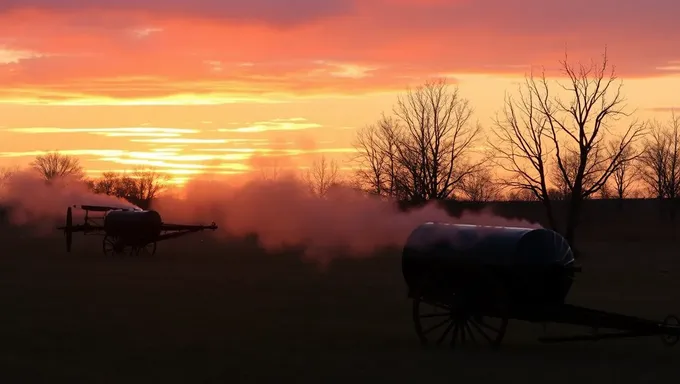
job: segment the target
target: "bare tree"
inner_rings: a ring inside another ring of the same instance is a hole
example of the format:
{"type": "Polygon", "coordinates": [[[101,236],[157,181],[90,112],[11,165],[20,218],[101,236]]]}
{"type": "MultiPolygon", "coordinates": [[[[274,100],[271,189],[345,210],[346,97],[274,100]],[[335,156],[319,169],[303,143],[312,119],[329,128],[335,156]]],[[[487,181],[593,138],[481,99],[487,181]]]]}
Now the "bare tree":
{"type": "MultiPolygon", "coordinates": [[[[611,178],[612,183],[611,192],[617,199],[622,200],[631,196],[631,188],[638,179],[639,173],[637,172],[636,163],[631,161],[627,162],[622,162],[615,168],[611,178]]],[[[635,147],[629,146],[624,150],[623,157],[628,158],[636,158],[641,154],[635,147]]],[[[604,185],[602,190],[607,189],[608,185],[604,185]]],[[[616,148],[612,148],[612,152],[616,151],[616,148]]]]}
{"type": "Polygon", "coordinates": [[[117,195],[118,190],[120,183],[121,175],[115,172],[104,172],[100,177],[96,179],[92,179],[89,184],[91,189],[96,193],[102,194],[113,195],[117,195]]]}
{"type": "Polygon", "coordinates": [[[376,125],[367,127],[359,132],[355,144],[358,151],[355,158],[361,170],[356,175],[371,192],[414,202],[449,198],[464,178],[479,169],[486,159],[471,161],[471,155],[481,131],[480,125],[471,122],[472,110],[468,100],[461,97],[457,88],[451,89],[444,79],[428,82],[399,96],[393,109],[394,117],[382,117],[376,125]]]}
{"type": "Polygon", "coordinates": [[[84,171],[78,158],[62,154],[56,151],[54,152],[49,152],[42,155],[38,155],[29,165],[42,176],[46,181],[50,181],[56,178],[69,177],[73,177],[77,179],[84,177],[84,171]]]}
{"type": "MultiPolygon", "coordinates": [[[[610,183],[605,183],[600,189],[597,194],[597,197],[601,199],[611,199],[614,195],[615,197],[615,192],[613,188],[611,187],[610,183]]],[[[613,179],[613,174],[611,179],[609,180],[613,179]]]]}
{"type": "Polygon", "coordinates": [[[313,162],[311,167],[303,175],[303,179],[307,184],[312,194],[319,197],[324,197],[329,189],[340,182],[339,173],[339,167],[336,160],[328,161],[324,155],[319,160],[313,162]]]}
{"type": "MultiPolygon", "coordinates": [[[[553,93],[544,72],[538,80],[532,76],[526,82],[526,94],[521,105],[524,112],[521,118],[511,112],[500,130],[501,136],[511,140],[501,152],[501,157],[518,178],[518,186],[534,190],[544,202],[551,200],[546,185],[546,168],[547,151],[554,152],[550,157],[554,162],[561,179],[569,190],[567,218],[564,233],[567,240],[575,247],[575,236],[580,217],[583,200],[598,192],[621,163],[632,161],[626,154],[626,149],[644,134],[644,125],[636,122],[630,123],[621,135],[616,136],[610,131],[612,123],[631,115],[624,110],[624,99],[621,93],[621,83],[617,87],[614,69],[609,63],[605,49],[601,65],[594,64],[573,66],[565,59],[560,62],[560,66],[567,79],[567,84],[558,84],[568,95],[566,101],[553,93]],[[526,165],[514,165],[522,160],[529,162],[532,173],[525,172],[526,165]],[[576,165],[569,164],[575,158],[576,165]],[[618,149],[611,153],[610,148],[618,149]],[[542,137],[547,137],[547,144],[542,137]]],[[[551,226],[555,225],[549,202],[546,206],[551,226]]]]}
{"type": "Polygon", "coordinates": [[[642,181],[648,189],[650,195],[662,200],[665,196],[665,185],[668,160],[669,155],[668,150],[668,137],[658,126],[654,126],[645,140],[643,144],[644,149],[636,165],[642,181]]]}
{"type": "Polygon", "coordinates": [[[262,167],[260,170],[260,175],[261,179],[268,181],[274,181],[278,180],[281,175],[281,170],[278,166],[274,165],[267,167],[262,167]]]}
{"type": "Polygon", "coordinates": [[[138,193],[137,182],[131,175],[126,172],[120,174],[118,179],[115,185],[115,190],[114,194],[115,196],[123,198],[136,204],[140,204],[141,200],[138,193]]]}
{"type": "Polygon", "coordinates": [[[492,150],[496,165],[506,172],[510,177],[500,178],[499,182],[518,195],[512,198],[523,197],[522,201],[528,199],[527,193],[531,194],[534,200],[541,201],[545,208],[548,224],[557,231],[557,225],[553,211],[549,186],[547,176],[550,162],[551,150],[547,136],[549,128],[548,118],[539,109],[540,104],[537,99],[540,95],[535,92],[536,87],[533,77],[525,79],[525,84],[518,89],[519,97],[515,99],[511,95],[506,95],[504,107],[501,116],[495,117],[491,136],[488,141],[488,146],[492,150]]]}
{"type": "Polygon", "coordinates": [[[461,97],[457,87],[450,90],[445,78],[435,81],[430,81],[398,98],[394,112],[403,128],[400,132],[397,148],[401,168],[397,175],[399,188],[409,191],[411,201],[424,201],[448,198],[463,179],[481,167],[483,162],[470,162],[468,156],[481,131],[481,125],[470,123],[473,111],[468,100],[461,97]]]}
{"type": "Polygon", "coordinates": [[[680,117],[673,112],[669,121],[663,124],[657,121],[651,123],[650,133],[642,145],[642,150],[637,162],[637,168],[641,182],[649,189],[649,194],[659,199],[672,199],[680,196],[680,117]]]}
{"type": "Polygon", "coordinates": [[[4,167],[0,168],[0,188],[2,188],[7,181],[14,175],[18,172],[19,172],[19,167],[14,166],[16,167],[4,167]]]}
{"type": "MultiPolygon", "coordinates": [[[[580,164],[580,154],[575,151],[565,151],[562,156],[562,164],[563,168],[560,168],[558,163],[553,163],[551,169],[550,177],[549,178],[554,188],[563,199],[570,199],[572,191],[569,181],[575,179],[579,170],[580,164]],[[564,177],[563,170],[567,172],[567,178],[564,177]]],[[[592,189],[599,178],[602,174],[603,170],[597,166],[598,164],[590,157],[582,178],[582,183],[585,189],[592,189]]],[[[604,185],[597,190],[600,191],[604,188],[604,185]]],[[[583,198],[591,198],[591,194],[583,198]]]]}
{"type": "Polygon", "coordinates": [[[154,169],[143,169],[139,168],[128,174],[124,173],[108,172],[103,173],[101,177],[92,181],[91,186],[92,190],[96,193],[100,193],[123,198],[133,203],[147,208],[153,200],[168,187],[169,175],[158,171],[154,169]]]}
{"type": "Polygon", "coordinates": [[[366,126],[358,131],[353,145],[356,151],[354,159],[358,166],[355,172],[356,181],[366,192],[382,196],[397,197],[397,172],[399,168],[397,147],[398,143],[398,121],[394,118],[383,115],[376,124],[366,126]]]}
{"type": "Polygon", "coordinates": [[[269,158],[268,161],[262,163],[257,166],[258,176],[261,180],[270,181],[276,181],[282,176],[283,172],[283,168],[278,158],[269,158]]]}
{"type": "Polygon", "coordinates": [[[527,189],[515,189],[509,191],[506,196],[506,201],[540,201],[533,192],[527,189]]]}
{"type": "Polygon", "coordinates": [[[495,182],[495,177],[489,168],[484,168],[466,176],[460,184],[459,189],[464,199],[475,202],[483,202],[496,201],[500,200],[501,194],[501,190],[500,185],[495,182]]]}
{"type": "Polygon", "coordinates": [[[563,86],[564,90],[571,94],[571,101],[565,102],[558,97],[550,99],[547,81],[544,74],[536,90],[541,95],[539,107],[548,120],[550,127],[550,136],[554,145],[557,164],[565,181],[568,185],[571,193],[565,233],[566,240],[574,245],[576,231],[580,218],[582,201],[600,190],[620,164],[632,161],[633,157],[626,157],[626,149],[644,134],[644,125],[637,122],[632,122],[618,138],[607,141],[612,123],[630,115],[624,109],[624,99],[621,93],[622,84],[615,85],[616,78],[614,68],[609,63],[605,49],[601,66],[592,63],[588,66],[581,64],[577,67],[570,65],[565,58],[560,64],[568,79],[568,84],[563,86]],[[576,174],[570,175],[563,159],[572,149],[578,154],[579,163],[576,174]],[[616,148],[612,153],[608,148],[616,148]]]}
{"type": "Polygon", "coordinates": [[[170,178],[168,174],[160,172],[155,169],[137,169],[133,172],[132,177],[136,182],[136,191],[137,195],[136,198],[147,203],[148,203],[155,198],[165,189],[170,178]]]}

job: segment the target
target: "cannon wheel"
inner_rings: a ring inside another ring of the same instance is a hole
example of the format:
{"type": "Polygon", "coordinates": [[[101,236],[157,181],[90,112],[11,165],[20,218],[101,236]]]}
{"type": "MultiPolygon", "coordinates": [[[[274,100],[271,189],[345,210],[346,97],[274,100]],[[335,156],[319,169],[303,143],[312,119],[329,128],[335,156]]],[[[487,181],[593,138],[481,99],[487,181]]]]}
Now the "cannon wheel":
{"type": "MultiPolygon", "coordinates": [[[[662,334],[661,339],[662,343],[666,346],[674,346],[680,341],[680,337],[676,335],[672,334],[662,334]]],[[[668,315],[664,320],[662,324],[667,327],[680,327],[680,318],[674,315],[668,315]]]]}
{"type": "Polygon", "coordinates": [[[413,302],[413,318],[416,330],[422,344],[426,347],[433,340],[438,347],[450,336],[449,342],[452,348],[459,342],[464,345],[469,341],[475,343],[486,341],[493,347],[499,347],[505,335],[508,323],[508,316],[495,317],[471,315],[449,304],[435,303],[427,300],[417,295],[413,302]]]}
{"type": "Polygon", "coordinates": [[[113,256],[120,256],[125,254],[126,246],[121,242],[121,238],[117,236],[113,236],[105,235],[103,241],[102,240],[103,251],[105,255],[110,257],[113,256]]]}
{"type": "Polygon", "coordinates": [[[134,250],[135,255],[149,256],[153,256],[154,255],[156,251],[157,244],[156,242],[146,243],[145,245],[140,247],[136,247],[134,250]]]}

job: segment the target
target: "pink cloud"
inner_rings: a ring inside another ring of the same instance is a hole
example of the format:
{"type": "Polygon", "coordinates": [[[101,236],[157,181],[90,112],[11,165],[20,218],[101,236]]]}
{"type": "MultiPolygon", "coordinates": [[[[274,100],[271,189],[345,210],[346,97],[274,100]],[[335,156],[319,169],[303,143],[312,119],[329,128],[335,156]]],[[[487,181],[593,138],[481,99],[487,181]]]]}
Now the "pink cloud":
{"type": "Polygon", "coordinates": [[[260,22],[276,25],[295,25],[347,13],[352,11],[354,0],[289,0],[285,1],[277,0],[195,0],[191,1],[179,0],[119,0],[115,1],[95,0],[5,0],[0,3],[0,12],[26,11],[38,10],[66,14],[72,13],[93,12],[99,13],[122,12],[150,15],[160,15],[193,18],[222,19],[237,23],[260,22]]]}
{"type": "Polygon", "coordinates": [[[8,0],[0,3],[0,36],[6,36],[3,49],[34,53],[17,62],[0,65],[0,95],[37,94],[50,98],[92,95],[119,97],[158,96],[185,93],[199,94],[221,92],[236,94],[288,93],[303,94],[326,93],[347,93],[403,89],[408,83],[443,73],[526,73],[532,65],[555,66],[567,48],[571,59],[598,59],[605,45],[620,76],[656,76],[680,73],[680,67],[670,63],[680,60],[680,28],[676,27],[675,15],[680,14],[680,3],[668,0],[639,1],[581,0],[557,3],[534,0],[507,1],[495,0],[419,0],[335,0],[323,1],[299,0],[294,2],[255,0],[246,2],[205,0],[190,2],[151,0],[128,0],[113,2],[77,0],[8,0]],[[155,33],[135,33],[147,30],[155,33]]]}

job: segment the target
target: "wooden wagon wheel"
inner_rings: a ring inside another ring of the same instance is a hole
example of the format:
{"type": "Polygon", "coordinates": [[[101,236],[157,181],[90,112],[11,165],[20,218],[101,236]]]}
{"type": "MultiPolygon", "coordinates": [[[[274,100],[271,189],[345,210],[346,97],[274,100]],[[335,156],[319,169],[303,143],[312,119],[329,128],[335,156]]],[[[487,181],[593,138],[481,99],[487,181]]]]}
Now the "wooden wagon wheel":
{"type": "Polygon", "coordinates": [[[145,246],[137,247],[135,249],[135,255],[149,256],[153,256],[154,255],[156,251],[157,244],[156,242],[152,242],[144,245],[145,246]]]}
{"type": "Polygon", "coordinates": [[[112,256],[116,255],[119,256],[125,254],[125,246],[121,240],[120,236],[113,236],[105,235],[102,243],[103,247],[103,251],[106,256],[112,256]]]}
{"type": "Polygon", "coordinates": [[[456,308],[456,305],[430,301],[416,295],[413,302],[413,315],[416,331],[423,345],[428,345],[432,340],[439,346],[450,336],[449,343],[452,348],[459,342],[464,345],[469,341],[476,343],[484,340],[494,347],[499,346],[505,335],[508,322],[508,316],[496,317],[473,315],[467,313],[461,308],[456,308]]]}
{"type": "MultiPolygon", "coordinates": [[[[666,346],[673,346],[677,344],[680,340],[680,336],[676,334],[671,334],[665,333],[660,335],[662,343],[666,346]]],[[[674,315],[668,315],[664,320],[662,324],[665,327],[669,327],[680,328],[680,318],[674,315]]]]}

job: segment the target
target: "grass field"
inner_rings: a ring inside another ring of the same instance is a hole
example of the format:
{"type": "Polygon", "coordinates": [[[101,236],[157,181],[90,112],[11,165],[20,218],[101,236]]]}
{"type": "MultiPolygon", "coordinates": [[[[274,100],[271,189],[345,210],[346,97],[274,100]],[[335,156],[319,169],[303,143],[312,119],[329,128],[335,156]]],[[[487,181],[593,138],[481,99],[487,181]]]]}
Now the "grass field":
{"type": "MultiPolygon", "coordinates": [[[[65,253],[62,237],[35,239],[17,232],[7,232],[1,237],[0,278],[0,383],[64,382],[109,383],[205,383],[220,382],[361,383],[522,382],[551,383],[668,383],[680,378],[680,346],[666,349],[656,337],[593,343],[545,345],[536,342],[542,327],[511,322],[502,349],[425,350],[419,345],[410,316],[410,304],[401,275],[399,252],[386,253],[371,259],[339,261],[322,273],[295,254],[267,254],[248,242],[217,242],[202,234],[161,243],[154,258],[111,259],[101,254],[99,239],[75,236],[73,253],[65,253]]],[[[583,272],[568,298],[568,302],[657,319],[680,309],[680,261],[674,244],[590,244],[584,246],[583,272]]],[[[551,333],[567,332],[555,326],[547,327],[551,333]]]]}

